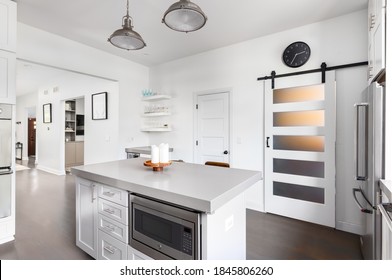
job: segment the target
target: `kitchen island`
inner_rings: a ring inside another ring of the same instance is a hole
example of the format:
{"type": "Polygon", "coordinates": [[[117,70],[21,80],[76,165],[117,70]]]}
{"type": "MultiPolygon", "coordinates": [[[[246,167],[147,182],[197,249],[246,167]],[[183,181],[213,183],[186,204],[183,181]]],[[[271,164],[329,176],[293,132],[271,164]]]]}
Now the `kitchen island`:
{"type": "Polygon", "coordinates": [[[160,172],[154,172],[150,167],[144,166],[144,158],[135,158],[104,163],[81,166],[72,168],[72,172],[77,178],[76,182],[77,238],[77,245],[95,258],[101,259],[110,258],[107,254],[111,254],[118,259],[136,259],[135,254],[142,258],[147,258],[152,255],[148,252],[140,252],[129,246],[132,224],[130,212],[132,208],[128,194],[139,196],[199,213],[200,219],[198,252],[198,259],[246,259],[246,213],[244,191],[263,178],[261,172],[178,162],[174,162],[160,172]],[[109,236],[115,238],[109,238],[112,242],[106,242],[109,236]]]}

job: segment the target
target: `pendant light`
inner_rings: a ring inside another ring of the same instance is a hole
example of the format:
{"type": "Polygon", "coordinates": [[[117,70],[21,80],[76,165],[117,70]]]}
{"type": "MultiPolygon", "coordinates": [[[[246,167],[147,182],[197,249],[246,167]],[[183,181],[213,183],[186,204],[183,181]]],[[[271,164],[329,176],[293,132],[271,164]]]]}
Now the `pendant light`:
{"type": "Polygon", "coordinates": [[[200,7],[189,0],[181,0],[171,5],[164,15],[162,21],[165,25],[172,29],[176,31],[185,32],[190,32],[195,31],[200,29],[206,24],[207,18],[203,11],[200,8],[200,7]]]}
{"type": "Polygon", "coordinates": [[[109,37],[108,41],[113,45],[119,48],[130,50],[138,50],[144,48],[146,45],[140,34],[133,30],[132,19],[129,15],[129,0],[127,0],[127,14],[122,18],[123,23],[122,28],[117,30],[109,37]]]}

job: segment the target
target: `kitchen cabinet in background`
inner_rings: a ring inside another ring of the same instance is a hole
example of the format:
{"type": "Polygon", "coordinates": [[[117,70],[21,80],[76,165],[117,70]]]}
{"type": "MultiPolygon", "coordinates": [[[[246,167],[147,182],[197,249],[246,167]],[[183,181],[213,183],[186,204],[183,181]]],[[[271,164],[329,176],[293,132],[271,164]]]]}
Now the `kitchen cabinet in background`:
{"type": "Polygon", "coordinates": [[[65,140],[68,141],[75,141],[76,129],[76,101],[74,100],[69,100],[65,101],[65,140]]]}
{"type": "Polygon", "coordinates": [[[70,142],[66,142],[65,145],[65,167],[69,167],[73,166],[82,165],[84,164],[84,142],[82,141],[74,141],[70,142]]]}
{"type": "Polygon", "coordinates": [[[369,0],[368,5],[368,71],[368,82],[369,84],[375,80],[379,81],[386,78],[384,77],[386,65],[386,0],[369,0]]]}
{"type": "Polygon", "coordinates": [[[17,22],[17,5],[14,1],[6,0],[0,0],[0,50],[4,50],[6,51],[16,53],[16,46],[17,28],[16,30],[17,22]]]}

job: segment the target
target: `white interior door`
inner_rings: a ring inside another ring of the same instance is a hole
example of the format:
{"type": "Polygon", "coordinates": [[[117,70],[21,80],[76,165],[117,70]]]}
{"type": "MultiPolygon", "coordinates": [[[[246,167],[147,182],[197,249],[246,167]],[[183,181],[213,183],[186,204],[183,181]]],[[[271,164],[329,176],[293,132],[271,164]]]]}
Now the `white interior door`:
{"type": "Polygon", "coordinates": [[[197,163],[203,164],[207,161],[216,161],[229,163],[229,92],[220,93],[197,95],[196,108],[196,118],[197,122],[196,127],[196,138],[195,161],[197,163]]]}
{"type": "Polygon", "coordinates": [[[275,79],[275,89],[271,89],[271,81],[265,81],[265,181],[265,208],[267,212],[327,226],[335,227],[335,150],[336,126],[335,75],[334,71],[327,71],[325,84],[320,83],[321,73],[297,76],[286,78],[275,79]]]}

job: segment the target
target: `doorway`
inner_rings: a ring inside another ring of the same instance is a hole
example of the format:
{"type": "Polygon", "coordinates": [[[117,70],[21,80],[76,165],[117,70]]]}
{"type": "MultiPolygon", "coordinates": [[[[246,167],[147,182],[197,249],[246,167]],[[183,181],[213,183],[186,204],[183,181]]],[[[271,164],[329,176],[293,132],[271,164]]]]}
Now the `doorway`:
{"type": "Polygon", "coordinates": [[[64,153],[65,171],[69,173],[71,166],[84,165],[84,136],[85,132],[84,128],[85,118],[85,97],[80,97],[78,98],[68,99],[64,101],[64,122],[65,131],[64,132],[64,137],[65,141],[64,148],[64,153]]]}
{"type": "Polygon", "coordinates": [[[265,173],[264,183],[265,197],[265,211],[271,213],[332,227],[335,227],[335,157],[336,123],[335,75],[332,70],[326,73],[326,82],[320,84],[320,74],[309,74],[299,77],[282,78],[275,81],[275,89],[272,89],[271,81],[265,82],[265,159],[264,163],[265,173]]]}
{"type": "Polygon", "coordinates": [[[200,93],[195,95],[195,122],[194,126],[195,136],[194,163],[204,164],[208,161],[222,162],[230,164],[230,91],[219,91],[221,92],[207,93],[200,93]]]}
{"type": "Polygon", "coordinates": [[[35,157],[36,153],[36,118],[28,118],[28,157],[35,157]]]}

